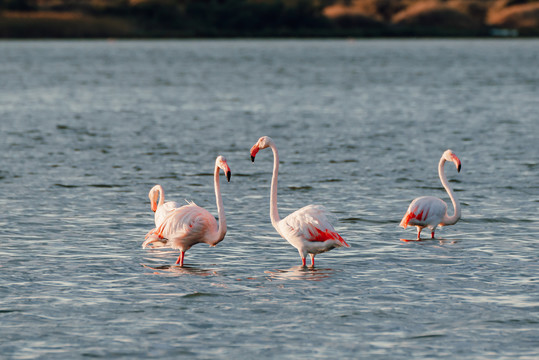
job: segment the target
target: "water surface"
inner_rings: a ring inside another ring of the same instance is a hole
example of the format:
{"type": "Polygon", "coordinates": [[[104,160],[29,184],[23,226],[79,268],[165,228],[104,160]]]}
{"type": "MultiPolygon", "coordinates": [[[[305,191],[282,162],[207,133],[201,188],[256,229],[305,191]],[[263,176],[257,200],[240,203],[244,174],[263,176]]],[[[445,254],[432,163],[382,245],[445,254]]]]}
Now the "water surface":
{"type": "Polygon", "coordinates": [[[423,40],[313,41],[90,41],[0,42],[0,192],[0,260],[0,354],[9,359],[72,358],[140,359],[173,357],[212,358],[531,359],[539,352],[538,140],[539,44],[537,40],[492,41],[480,40],[423,40]],[[215,248],[199,244],[187,252],[184,269],[173,265],[179,253],[169,250],[145,250],[140,247],[146,233],[154,224],[147,193],[156,182],[164,186],[168,200],[192,200],[216,215],[212,173],[216,155],[225,155],[232,170],[232,181],[221,185],[228,226],[227,238],[215,248]],[[251,165],[248,151],[261,135],[271,135],[280,151],[279,207],[282,217],[306,204],[324,204],[338,219],[335,227],[352,247],[318,255],[316,269],[302,269],[297,251],[277,235],[269,222],[269,189],[273,159],[270,150],[262,150],[251,165]],[[462,205],[462,219],[454,226],[439,229],[435,240],[404,242],[415,237],[415,230],[397,227],[411,199],[432,194],[450,202],[438,179],[437,162],[445,149],[452,148],[463,162],[460,174],[448,163],[445,171],[462,205]]]}

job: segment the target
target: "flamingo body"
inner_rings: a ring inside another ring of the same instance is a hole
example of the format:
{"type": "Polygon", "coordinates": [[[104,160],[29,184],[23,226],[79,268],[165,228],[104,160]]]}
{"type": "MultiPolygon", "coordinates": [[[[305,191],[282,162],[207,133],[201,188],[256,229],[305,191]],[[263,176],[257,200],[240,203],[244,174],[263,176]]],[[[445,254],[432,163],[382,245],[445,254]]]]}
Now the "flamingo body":
{"type": "Polygon", "coordinates": [[[173,249],[180,250],[180,255],[175,263],[183,266],[185,252],[194,245],[200,243],[206,243],[213,247],[223,240],[226,234],[226,222],[220,190],[219,179],[219,169],[223,169],[229,182],[231,174],[230,169],[224,157],[220,156],[216,160],[216,164],[214,176],[214,183],[218,213],[219,215],[219,224],[216,220],[208,211],[192,202],[187,205],[179,207],[170,212],[158,227],[154,233],[149,235],[142,245],[143,248],[152,247],[156,247],[162,245],[173,249]]]}
{"type": "Polygon", "coordinates": [[[413,200],[409,207],[400,224],[404,229],[408,226],[414,226],[419,227],[422,229],[426,227],[434,231],[438,225],[443,226],[442,221],[444,216],[447,212],[448,205],[442,200],[432,196],[423,196],[425,197],[420,197],[413,200]]]}
{"type": "Polygon", "coordinates": [[[254,162],[255,157],[259,150],[269,147],[272,149],[274,156],[274,165],[272,179],[270,198],[270,216],[272,224],[279,234],[293,246],[297,249],[302,260],[302,266],[305,266],[305,258],[308,253],[311,258],[311,265],[314,266],[314,255],[339,247],[350,247],[334,228],[329,220],[330,215],[324,207],[319,205],[309,205],[302,208],[285,217],[284,219],[280,219],[277,207],[277,185],[279,161],[278,152],[275,144],[270,137],[265,136],[260,138],[256,144],[251,148],[251,160],[254,162]]]}
{"type": "Polygon", "coordinates": [[[162,223],[157,229],[156,233],[147,240],[143,245],[143,249],[155,241],[160,241],[155,238],[161,239],[166,238],[167,247],[185,252],[197,243],[207,242],[218,229],[218,225],[214,217],[205,209],[196,205],[194,202],[188,205],[182,206],[174,210],[162,223]]]}
{"type": "Polygon", "coordinates": [[[458,172],[460,172],[461,166],[461,160],[450,150],[446,150],[442,156],[439,163],[438,170],[440,179],[443,186],[447,191],[455,209],[453,216],[448,216],[447,211],[448,207],[447,203],[440,199],[432,196],[426,196],[417,198],[412,201],[402,219],[399,225],[406,229],[409,226],[416,226],[417,230],[417,239],[419,240],[422,229],[426,227],[431,230],[431,238],[434,238],[435,231],[437,226],[454,225],[460,218],[460,204],[449,184],[445,175],[444,165],[446,161],[450,161],[454,162],[458,172]]]}
{"type": "Polygon", "coordinates": [[[303,260],[307,254],[316,255],[338,247],[349,246],[333,227],[328,218],[329,214],[323,206],[317,205],[308,205],[298,210],[287,216],[279,222],[278,227],[279,234],[297,249],[303,260]]]}
{"type": "Polygon", "coordinates": [[[157,207],[154,218],[156,228],[159,227],[169,214],[181,206],[181,205],[174,201],[167,201],[162,205],[157,207]]]}

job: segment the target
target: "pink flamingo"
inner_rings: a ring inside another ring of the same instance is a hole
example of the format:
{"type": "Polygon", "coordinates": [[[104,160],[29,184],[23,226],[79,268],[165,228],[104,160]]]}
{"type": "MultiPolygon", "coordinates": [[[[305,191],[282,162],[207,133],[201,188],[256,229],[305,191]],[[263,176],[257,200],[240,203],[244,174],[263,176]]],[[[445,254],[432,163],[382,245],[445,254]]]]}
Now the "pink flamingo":
{"type": "Polygon", "coordinates": [[[185,252],[194,245],[200,243],[206,243],[211,246],[215,246],[224,239],[227,230],[226,221],[221,194],[219,178],[220,169],[222,169],[226,175],[228,181],[230,182],[231,172],[226,160],[223,156],[218,156],[215,163],[214,180],[214,184],[218,214],[219,222],[218,224],[215,219],[208,211],[192,202],[187,205],[178,208],[171,212],[163,221],[155,233],[151,235],[142,245],[143,249],[157,242],[161,242],[166,239],[166,246],[181,251],[176,263],[183,267],[185,252]]]}
{"type": "Polygon", "coordinates": [[[169,201],[165,202],[165,194],[162,186],[158,184],[153,187],[150,191],[148,195],[151,203],[151,208],[154,213],[155,211],[155,227],[146,234],[145,239],[154,233],[168,215],[173,211],[180,206],[177,202],[173,201],[169,201]]]}
{"type": "Polygon", "coordinates": [[[417,226],[417,239],[420,239],[421,230],[427,226],[431,231],[431,238],[434,238],[435,230],[437,226],[455,225],[461,216],[461,211],[460,204],[449,184],[445,175],[444,166],[446,161],[454,162],[458,172],[461,170],[461,160],[454,154],[452,150],[446,150],[443,154],[439,162],[438,169],[439,176],[442,184],[448,193],[454,208],[454,212],[453,216],[448,216],[447,211],[448,205],[441,199],[431,196],[420,197],[413,200],[399,225],[406,229],[407,226],[417,226]]]}
{"type": "Polygon", "coordinates": [[[277,206],[277,183],[279,163],[279,158],[277,149],[273,140],[267,136],[263,136],[258,141],[250,150],[251,159],[254,163],[255,157],[259,150],[269,147],[272,149],[274,157],[273,175],[272,177],[270,199],[270,218],[273,226],[281,236],[297,249],[302,260],[302,266],[305,267],[307,253],[311,258],[311,266],[314,267],[314,259],[315,255],[342,246],[350,247],[340,235],[336,231],[328,219],[330,215],[323,206],[315,205],[308,205],[294,212],[283,219],[280,219],[277,206]]]}

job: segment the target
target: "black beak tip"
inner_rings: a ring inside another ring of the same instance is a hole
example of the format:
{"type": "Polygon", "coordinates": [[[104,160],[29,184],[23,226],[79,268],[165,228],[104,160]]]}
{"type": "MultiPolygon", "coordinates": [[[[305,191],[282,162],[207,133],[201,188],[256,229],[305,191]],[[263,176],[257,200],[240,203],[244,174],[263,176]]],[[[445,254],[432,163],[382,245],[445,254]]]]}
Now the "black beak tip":
{"type": "Polygon", "coordinates": [[[461,169],[461,165],[459,164],[457,168],[457,170],[460,174],[461,169]]]}
{"type": "Polygon", "coordinates": [[[255,161],[255,157],[251,155],[251,161],[254,162],[255,161]]]}
{"type": "Polygon", "coordinates": [[[230,182],[231,175],[231,171],[229,171],[226,173],[227,181],[230,182]]]}

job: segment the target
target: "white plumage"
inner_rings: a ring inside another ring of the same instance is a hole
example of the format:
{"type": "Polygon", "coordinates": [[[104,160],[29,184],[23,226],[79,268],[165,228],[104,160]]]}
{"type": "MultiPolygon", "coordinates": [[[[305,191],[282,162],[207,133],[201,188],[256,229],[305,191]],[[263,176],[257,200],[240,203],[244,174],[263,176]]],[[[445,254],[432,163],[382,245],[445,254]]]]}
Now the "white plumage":
{"type": "Polygon", "coordinates": [[[408,216],[403,218],[406,221],[401,224],[405,229],[408,226],[416,226],[427,227],[433,231],[441,222],[447,211],[448,205],[442,200],[432,196],[425,196],[414,199],[410,205],[407,211],[408,216]],[[410,214],[414,214],[411,217],[410,214]]]}
{"type": "Polygon", "coordinates": [[[155,222],[156,228],[160,226],[167,216],[175,210],[180,207],[180,204],[174,201],[166,201],[162,206],[158,206],[157,210],[155,213],[155,222]]]}
{"type": "Polygon", "coordinates": [[[303,258],[308,254],[314,255],[325,252],[337,247],[349,246],[333,227],[329,220],[331,216],[325,207],[318,205],[308,205],[298,210],[287,216],[279,222],[279,234],[284,238],[299,251],[303,258]]]}

